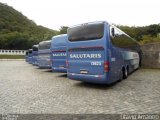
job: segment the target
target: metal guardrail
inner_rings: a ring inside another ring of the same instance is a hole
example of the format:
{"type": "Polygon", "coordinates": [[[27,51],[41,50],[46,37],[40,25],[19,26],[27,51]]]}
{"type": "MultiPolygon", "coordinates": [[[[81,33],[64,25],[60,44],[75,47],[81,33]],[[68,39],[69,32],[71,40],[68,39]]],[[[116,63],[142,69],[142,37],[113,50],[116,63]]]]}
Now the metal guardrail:
{"type": "Polygon", "coordinates": [[[27,50],[0,50],[0,55],[25,55],[26,51],[27,50]]]}

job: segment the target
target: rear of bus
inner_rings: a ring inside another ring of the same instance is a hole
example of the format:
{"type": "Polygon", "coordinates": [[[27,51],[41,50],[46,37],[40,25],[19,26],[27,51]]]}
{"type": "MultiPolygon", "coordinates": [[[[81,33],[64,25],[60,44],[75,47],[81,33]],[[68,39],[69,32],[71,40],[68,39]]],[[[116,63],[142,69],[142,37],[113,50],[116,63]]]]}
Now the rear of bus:
{"type": "Polygon", "coordinates": [[[29,49],[28,52],[28,63],[32,64],[32,49],[29,49]]]}
{"type": "Polygon", "coordinates": [[[29,49],[28,52],[28,63],[31,64],[32,64],[32,49],[29,49]]]}
{"type": "Polygon", "coordinates": [[[34,65],[38,65],[37,61],[38,55],[38,45],[33,45],[32,50],[33,50],[32,53],[32,64],[34,65]]]}
{"type": "Polygon", "coordinates": [[[52,50],[51,58],[52,66],[52,70],[56,72],[65,72],[65,73],[67,72],[66,63],[66,46],[67,42],[66,44],[68,38],[66,34],[62,34],[64,35],[58,35],[53,37],[51,43],[51,52],[52,50]]]}
{"type": "Polygon", "coordinates": [[[39,43],[38,48],[38,65],[40,68],[44,68],[49,69],[51,68],[51,58],[50,60],[51,51],[50,46],[51,48],[51,41],[43,41],[39,43]]]}
{"type": "Polygon", "coordinates": [[[107,22],[95,22],[91,23],[88,23],[80,25],[75,26],[68,29],[67,33],[68,37],[68,41],[67,46],[68,46],[67,55],[67,63],[68,69],[67,74],[70,79],[82,81],[96,83],[109,83],[108,79],[109,61],[108,63],[109,58],[108,57],[108,48],[109,50],[108,39],[109,39],[108,32],[109,32],[107,28],[108,24],[107,22]]]}

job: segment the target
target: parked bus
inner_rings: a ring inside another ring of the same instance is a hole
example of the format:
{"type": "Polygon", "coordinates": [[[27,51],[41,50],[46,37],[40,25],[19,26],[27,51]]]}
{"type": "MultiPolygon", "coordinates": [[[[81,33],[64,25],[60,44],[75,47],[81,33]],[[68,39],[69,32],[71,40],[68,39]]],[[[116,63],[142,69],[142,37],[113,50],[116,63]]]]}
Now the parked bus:
{"type": "Polygon", "coordinates": [[[28,62],[28,49],[25,53],[25,61],[28,62]]]}
{"type": "Polygon", "coordinates": [[[28,63],[32,64],[32,49],[29,49],[28,52],[28,63]]]}
{"type": "Polygon", "coordinates": [[[34,65],[38,65],[37,61],[38,57],[38,45],[33,45],[32,48],[33,52],[32,50],[32,64],[34,65]]]}
{"type": "Polygon", "coordinates": [[[106,84],[110,84],[119,80],[121,80],[127,78],[128,74],[135,70],[140,66],[141,62],[141,50],[139,44],[133,39],[128,35],[113,25],[112,25],[107,22],[103,21],[101,22],[97,22],[87,23],[75,26],[72,27],[67,30],[68,39],[67,62],[68,69],[67,74],[70,79],[88,82],[106,84]]]}
{"type": "Polygon", "coordinates": [[[58,35],[53,37],[51,43],[51,49],[52,53],[51,56],[52,66],[52,70],[58,72],[67,72],[66,63],[66,43],[67,39],[68,39],[66,34],[62,34],[64,35],[58,35]]]}
{"type": "Polygon", "coordinates": [[[51,45],[51,41],[43,41],[39,43],[38,48],[38,66],[41,68],[45,68],[50,69],[51,67],[51,58],[50,60],[51,52],[51,48],[50,50],[51,45]]]}

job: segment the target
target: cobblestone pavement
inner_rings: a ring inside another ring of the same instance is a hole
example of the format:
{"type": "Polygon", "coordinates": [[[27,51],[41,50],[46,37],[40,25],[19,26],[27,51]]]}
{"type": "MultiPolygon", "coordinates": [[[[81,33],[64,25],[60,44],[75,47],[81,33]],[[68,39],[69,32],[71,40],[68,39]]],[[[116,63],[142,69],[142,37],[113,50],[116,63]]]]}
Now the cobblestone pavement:
{"type": "Polygon", "coordinates": [[[24,61],[0,61],[0,113],[4,114],[5,113],[42,113],[66,114],[69,113],[73,114],[86,113],[88,114],[93,113],[107,113],[105,114],[115,113],[119,114],[124,113],[160,113],[160,70],[156,69],[140,69],[131,74],[127,79],[117,83],[111,86],[90,84],[77,81],[69,80],[66,76],[66,74],[60,73],[54,73],[46,69],[39,69],[36,67],[29,64],[24,61]]]}

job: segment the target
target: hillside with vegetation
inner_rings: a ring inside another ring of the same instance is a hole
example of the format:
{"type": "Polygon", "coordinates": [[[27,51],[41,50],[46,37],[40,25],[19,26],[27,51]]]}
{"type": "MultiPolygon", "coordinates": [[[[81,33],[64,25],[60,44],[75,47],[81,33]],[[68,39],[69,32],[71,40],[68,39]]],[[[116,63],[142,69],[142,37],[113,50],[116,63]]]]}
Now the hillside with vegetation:
{"type": "Polygon", "coordinates": [[[141,45],[151,43],[160,42],[160,24],[154,24],[150,25],[141,27],[137,27],[133,26],[133,27],[118,25],[116,26],[118,27],[129,35],[140,43],[141,45]]]}
{"type": "Polygon", "coordinates": [[[30,48],[33,44],[36,44],[40,42],[41,41],[51,39],[52,36],[60,33],[57,31],[46,28],[45,27],[36,25],[33,21],[28,19],[27,17],[23,15],[19,12],[11,7],[7,5],[0,3],[0,49],[26,49],[30,48]]]}

